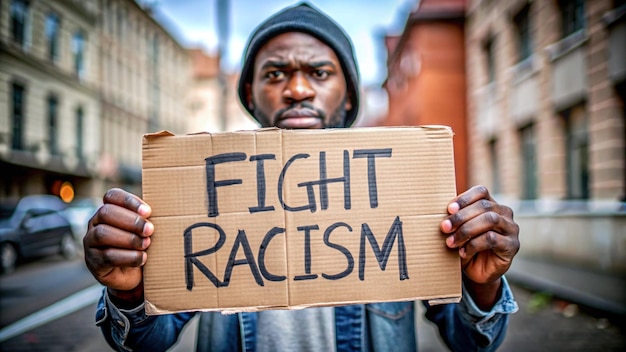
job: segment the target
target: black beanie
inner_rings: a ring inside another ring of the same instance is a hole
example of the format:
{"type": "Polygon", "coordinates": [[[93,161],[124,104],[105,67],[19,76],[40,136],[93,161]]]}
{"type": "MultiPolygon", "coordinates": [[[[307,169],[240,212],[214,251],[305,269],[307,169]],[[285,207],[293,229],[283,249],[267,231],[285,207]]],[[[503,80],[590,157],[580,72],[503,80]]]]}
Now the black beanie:
{"type": "Polygon", "coordinates": [[[352,107],[346,114],[346,126],[350,126],[356,119],[359,107],[359,77],[356,59],[351,41],[341,27],[326,15],[306,3],[302,3],[295,6],[287,8],[269,18],[257,27],[249,39],[246,48],[243,65],[238,87],[239,98],[242,104],[251,115],[256,119],[246,100],[246,83],[252,83],[255,58],[261,47],[274,37],[287,32],[300,32],[312,35],[333,49],[338,58],[345,77],[352,107]]]}

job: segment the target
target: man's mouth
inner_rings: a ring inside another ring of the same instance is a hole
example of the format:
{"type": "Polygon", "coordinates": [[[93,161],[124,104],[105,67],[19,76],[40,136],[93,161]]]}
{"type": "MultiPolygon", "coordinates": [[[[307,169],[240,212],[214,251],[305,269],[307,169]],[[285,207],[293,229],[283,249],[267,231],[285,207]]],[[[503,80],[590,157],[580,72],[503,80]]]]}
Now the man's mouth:
{"type": "Polygon", "coordinates": [[[280,117],[276,123],[276,126],[282,128],[298,129],[315,128],[321,125],[321,119],[319,115],[313,110],[304,108],[305,109],[292,109],[284,112],[280,117]]]}

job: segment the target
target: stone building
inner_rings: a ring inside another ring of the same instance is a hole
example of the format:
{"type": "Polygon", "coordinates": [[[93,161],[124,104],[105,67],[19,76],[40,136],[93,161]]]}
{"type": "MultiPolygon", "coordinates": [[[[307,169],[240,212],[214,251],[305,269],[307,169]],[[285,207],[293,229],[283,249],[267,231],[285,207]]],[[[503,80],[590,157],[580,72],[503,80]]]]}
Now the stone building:
{"type": "Polygon", "coordinates": [[[82,191],[89,193],[90,180],[97,172],[100,155],[100,137],[99,128],[100,106],[98,89],[99,77],[98,37],[95,25],[98,20],[98,8],[96,2],[11,0],[0,2],[0,157],[1,179],[0,198],[36,193],[59,193],[63,182],[69,182],[82,191]]]}
{"type": "Polygon", "coordinates": [[[188,52],[156,18],[158,14],[132,0],[100,0],[94,1],[62,0],[8,0],[0,2],[0,112],[0,181],[0,199],[36,193],[60,194],[62,186],[68,187],[79,197],[100,197],[107,188],[118,185],[139,194],[141,171],[141,140],[144,133],[165,130],[180,133],[188,132],[188,95],[192,85],[192,68],[188,52]]]}
{"type": "Polygon", "coordinates": [[[626,2],[622,0],[518,0],[511,1],[473,0],[468,2],[466,21],[468,120],[470,182],[487,185],[496,197],[516,207],[522,245],[521,256],[554,260],[611,271],[626,272],[626,121],[625,113],[626,55],[626,2]]]}
{"type": "Polygon", "coordinates": [[[140,192],[141,168],[141,143],[144,133],[165,130],[175,133],[188,133],[189,111],[188,95],[192,85],[192,70],[191,61],[187,49],[182,46],[163,25],[167,20],[158,21],[154,18],[158,13],[142,7],[133,0],[98,0],[100,14],[98,22],[100,69],[101,114],[100,177],[103,181],[103,189],[119,185],[132,192],[140,192]]]}

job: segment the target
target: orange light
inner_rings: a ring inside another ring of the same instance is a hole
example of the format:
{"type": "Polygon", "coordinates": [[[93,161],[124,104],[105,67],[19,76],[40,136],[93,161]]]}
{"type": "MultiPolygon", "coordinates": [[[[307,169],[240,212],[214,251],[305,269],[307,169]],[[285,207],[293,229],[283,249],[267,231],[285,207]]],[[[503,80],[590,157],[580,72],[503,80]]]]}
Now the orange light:
{"type": "Polygon", "coordinates": [[[69,203],[73,200],[75,195],[73,187],[71,183],[69,182],[63,182],[60,189],[59,195],[62,200],[67,203],[69,203]]]}

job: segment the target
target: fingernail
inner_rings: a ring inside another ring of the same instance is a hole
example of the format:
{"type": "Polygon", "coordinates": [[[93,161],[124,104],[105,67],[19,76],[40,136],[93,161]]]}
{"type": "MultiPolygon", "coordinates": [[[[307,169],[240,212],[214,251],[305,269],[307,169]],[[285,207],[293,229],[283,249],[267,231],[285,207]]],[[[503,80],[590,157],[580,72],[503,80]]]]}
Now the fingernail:
{"type": "Polygon", "coordinates": [[[450,204],[449,203],[448,210],[450,214],[454,214],[460,210],[460,205],[456,202],[454,202],[450,204]]]}
{"type": "Polygon", "coordinates": [[[145,265],[145,264],[147,261],[147,255],[146,253],[142,253],[142,261],[141,266],[145,265]]]}
{"type": "Polygon", "coordinates": [[[447,233],[448,232],[451,230],[452,226],[451,221],[449,220],[444,220],[441,226],[443,231],[447,233]]]}
{"type": "Polygon", "coordinates": [[[454,236],[449,236],[448,238],[447,236],[446,243],[448,247],[453,247],[454,245],[454,236]]]}
{"type": "Polygon", "coordinates": [[[143,233],[145,235],[150,235],[153,233],[154,229],[154,225],[150,222],[146,222],[144,226],[143,233]]]}
{"type": "Polygon", "coordinates": [[[150,239],[150,238],[143,238],[142,241],[142,247],[140,248],[145,249],[150,245],[151,240],[150,239]]]}
{"type": "Polygon", "coordinates": [[[143,216],[147,216],[150,212],[151,211],[150,207],[144,204],[141,204],[137,210],[139,214],[143,216]]]}

